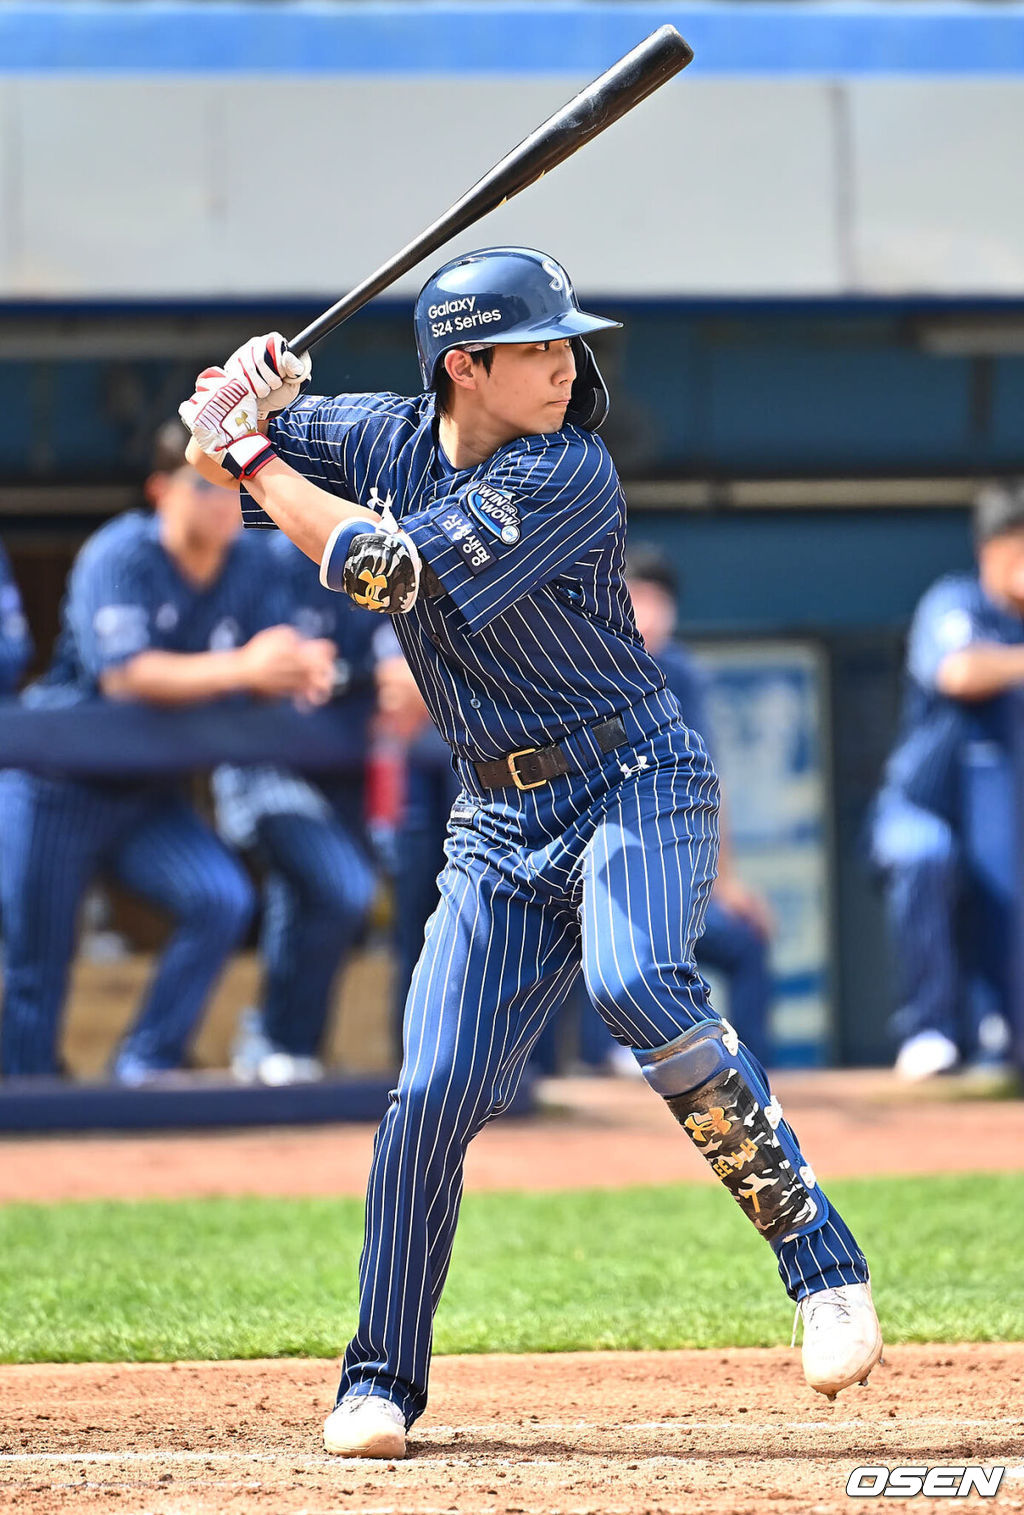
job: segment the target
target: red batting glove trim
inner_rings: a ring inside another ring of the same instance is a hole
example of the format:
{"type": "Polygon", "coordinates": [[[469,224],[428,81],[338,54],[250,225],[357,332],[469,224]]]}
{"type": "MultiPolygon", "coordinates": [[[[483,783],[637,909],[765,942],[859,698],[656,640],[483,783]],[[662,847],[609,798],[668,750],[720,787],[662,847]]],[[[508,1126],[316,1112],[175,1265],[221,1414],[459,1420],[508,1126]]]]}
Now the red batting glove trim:
{"type": "Polygon", "coordinates": [[[272,460],[277,457],[275,450],[264,436],[258,433],[250,433],[234,441],[223,455],[223,467],[238,480],[251,479],[272,460]]]}

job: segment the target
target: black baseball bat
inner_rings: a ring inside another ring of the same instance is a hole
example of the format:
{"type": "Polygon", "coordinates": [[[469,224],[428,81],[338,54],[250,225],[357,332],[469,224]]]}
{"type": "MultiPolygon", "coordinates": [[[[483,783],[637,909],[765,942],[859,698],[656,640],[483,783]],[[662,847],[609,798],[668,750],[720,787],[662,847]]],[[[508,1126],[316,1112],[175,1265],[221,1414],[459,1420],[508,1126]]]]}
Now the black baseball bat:
{"type": "Polygon", "coordinates": [[[646,38],[519,143],[428,228],[372,274],[290,340],[290,349],[302,354],[407,271],[454,236],[532,184],[601,133],[688,64],[693,58],[692,50],[673,25],[664,25],[646,38]]]}

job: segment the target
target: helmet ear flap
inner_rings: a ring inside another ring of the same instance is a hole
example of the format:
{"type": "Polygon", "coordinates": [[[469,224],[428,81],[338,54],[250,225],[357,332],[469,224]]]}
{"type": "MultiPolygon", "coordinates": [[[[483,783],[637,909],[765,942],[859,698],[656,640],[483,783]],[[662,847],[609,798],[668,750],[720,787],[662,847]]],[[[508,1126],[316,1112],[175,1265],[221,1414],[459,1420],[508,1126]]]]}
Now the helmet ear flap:
{"type": "Polygon", "coordinates": [[[597,431],[608,414],[610,401],[608,392],[593,354],[588,344],[580,337],[575,337],[570,341],[576,364],[576,375],[572,388],[570,402],[565,415],[565,421],[590,431],[597,431]]]}

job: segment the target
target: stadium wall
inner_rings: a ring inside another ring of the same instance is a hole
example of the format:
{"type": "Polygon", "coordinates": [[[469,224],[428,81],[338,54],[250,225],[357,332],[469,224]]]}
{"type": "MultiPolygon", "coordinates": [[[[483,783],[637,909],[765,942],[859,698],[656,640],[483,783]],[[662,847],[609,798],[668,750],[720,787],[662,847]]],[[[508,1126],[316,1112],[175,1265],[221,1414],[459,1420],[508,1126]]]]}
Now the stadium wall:
{"type": "Polygon", "coordinates": [[[673,21],[694,45],[697,58],[687,73],[521,199],[489,217],[453,247],[513,239],[555,247],[588,290],[613,297],[940,295],[1018,296],[1024,286],[1024,204],[1016,192],[1017,145],[1024,134],[1024,6],[674,4],[221,4],[18,3],[0,6],[0,299],[263,298],[343,291],[410,238],[545,116],[657,24],[673,21]],[[252,235],[256,206],[264,231],[252,235]]]}

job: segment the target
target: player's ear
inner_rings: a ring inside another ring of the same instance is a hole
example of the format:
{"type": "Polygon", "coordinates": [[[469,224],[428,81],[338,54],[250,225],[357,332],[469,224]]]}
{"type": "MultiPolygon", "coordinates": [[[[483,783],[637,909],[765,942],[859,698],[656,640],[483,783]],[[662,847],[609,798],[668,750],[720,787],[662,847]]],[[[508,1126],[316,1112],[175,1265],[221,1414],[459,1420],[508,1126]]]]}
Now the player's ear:
{"type": "Polygon", "coordinates": [[[153,472],[146,477],[143,487],[143,492],[147,502],[153,509],[158,509],[165,495],[168,482],[168,474],[161,472],[153,472]]]}
{"type": "Polygon", "coordinates": [[[444,356],[443,365],[454,385],[467,389],[475,389],[477,385],[477,375],[478,371],[471,354],[460,348],[450,349],[444,356]]]}

